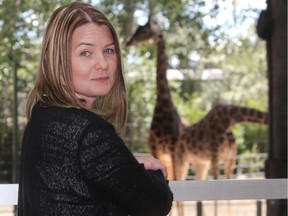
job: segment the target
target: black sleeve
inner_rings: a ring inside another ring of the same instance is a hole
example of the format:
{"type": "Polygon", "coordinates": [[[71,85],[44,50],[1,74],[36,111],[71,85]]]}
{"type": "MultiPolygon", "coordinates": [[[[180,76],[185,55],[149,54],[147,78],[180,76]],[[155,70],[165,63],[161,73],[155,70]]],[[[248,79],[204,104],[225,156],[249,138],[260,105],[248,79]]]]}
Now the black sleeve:
{"type": "Polygon", "coordinates": [[[173,199],[173,195],[168,185],[168,181],[166,181],[160,171],[149,171],[145,170],[144,166],[138,162],[130,151],[125,145],[122,140],[117,134],[113,126],[104,121],[100,123],[98,122],[90,125],[86,130],[80,141],[81,145],[80,151],[81,165],[84,174],[87,179],[95,184],[95,187],[99,187],[109,194],[110,197],[118,202],[127,209],[131,214],[139,216],[145,215],[154,216],[163,216],[168,214],[171,208],[173,199]]]}

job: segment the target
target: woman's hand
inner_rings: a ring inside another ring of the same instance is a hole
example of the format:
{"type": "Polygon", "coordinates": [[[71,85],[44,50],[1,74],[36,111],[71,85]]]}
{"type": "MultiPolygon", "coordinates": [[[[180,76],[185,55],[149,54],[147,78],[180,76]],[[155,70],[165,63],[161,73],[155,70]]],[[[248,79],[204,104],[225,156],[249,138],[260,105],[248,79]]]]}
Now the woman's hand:
{"type": "Polygon", "coordinates": [[[168,175],[167,170],[164,164],[159,160],[150,155],[146,156],[146,155],[144,156],[137,156],[135,157],[138,162],[144,165],[144,168],[147,170],[160,170],[163,174],[165,178],[166,179],[168,175]]]}

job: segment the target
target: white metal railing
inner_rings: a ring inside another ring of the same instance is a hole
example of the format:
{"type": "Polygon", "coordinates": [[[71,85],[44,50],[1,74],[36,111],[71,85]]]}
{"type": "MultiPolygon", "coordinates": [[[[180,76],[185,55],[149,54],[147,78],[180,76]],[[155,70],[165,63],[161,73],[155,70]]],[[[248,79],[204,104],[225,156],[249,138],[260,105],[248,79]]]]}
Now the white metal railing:
{"type": "MultiPolygon", "coordinates": [[[[259,179],[257,180],[204,180],[200,181],[196,180],[190,181],[170,181],[170,186],[172,191],[174,195],[174,201],[190,201],[213,200],[249,200],[266,199],[264,200],[273,199],[288,199],[287,190],[287,179],[259,179]]],[[[18,184],[0,184],[0,205],[17,205],[18,193],[18,184]]]]}
{"type": "Polygon", "coordinates": [[[0,184],[0,205],[17,205],[18,197],[18,184],[0,184]]]}
{"type": "Polygon", "coordinates": [[[208,180],[196,181],[198,180],[190,181],[180,181],[170,182],[171,188],[174,194],[174,201],[190,201],[213,200],[230,200],[267,199],[287,199],[287,179],[259,179],[257,180],[208,180]]]}

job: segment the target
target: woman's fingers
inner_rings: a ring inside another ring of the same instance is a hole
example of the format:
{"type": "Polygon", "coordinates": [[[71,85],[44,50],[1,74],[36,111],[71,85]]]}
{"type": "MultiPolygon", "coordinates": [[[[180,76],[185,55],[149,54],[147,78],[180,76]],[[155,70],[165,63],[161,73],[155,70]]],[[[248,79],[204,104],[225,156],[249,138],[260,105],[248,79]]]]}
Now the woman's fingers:
{"type": "Polygon", "coordinates": [[[157,159],[152,156],[148,155],[150,156],[137,156],[136,158],[138,162],[143,164],[146,170],[161,170],[161,171],[166,179],[168,175],[166,167],[161,161],[157,159]]]}

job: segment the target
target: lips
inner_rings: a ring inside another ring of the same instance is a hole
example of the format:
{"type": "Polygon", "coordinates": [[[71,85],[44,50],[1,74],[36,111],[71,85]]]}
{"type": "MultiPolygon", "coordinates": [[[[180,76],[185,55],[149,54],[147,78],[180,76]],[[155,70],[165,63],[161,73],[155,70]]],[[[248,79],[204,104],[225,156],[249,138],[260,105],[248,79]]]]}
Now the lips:
{"type": "Polygon", "coordinates": [[[92,79],[95,81],[102,83],[107,82],[109,79],[109,77],[107,76],[103,77],[99,77],[92,79]]]}

